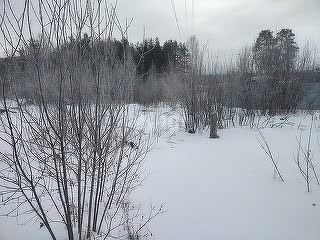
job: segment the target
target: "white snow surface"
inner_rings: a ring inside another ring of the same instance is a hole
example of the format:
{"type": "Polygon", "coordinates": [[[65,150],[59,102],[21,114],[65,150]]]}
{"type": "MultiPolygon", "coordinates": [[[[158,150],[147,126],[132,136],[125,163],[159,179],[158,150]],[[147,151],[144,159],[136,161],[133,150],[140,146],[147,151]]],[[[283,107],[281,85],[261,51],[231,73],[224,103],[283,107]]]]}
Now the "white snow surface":
{"type": "MultiPolygon", "coordinates": [[[[304,114],[297,114],[289,118],[290,124],[285,124],[279,127],[269,127],[274,123],[281,122],[280,117],[274,117],[271,122],[260,129],[267,140],[274,155],[278,162],[279,168],[284,178],[284,182],[274,178],[273,165],[261,148],[257,139],[259,135],[257,129],[246,127],[230,127],[219,131],[220,139],[209,139],[207,129],[193,135],[185,132],[180,114],[167,107],[145,109],[140,121],[147,120],[146,130],[151,132],[158,137],[153,149],[147,157],[144,168],[149,175],[140,189],[136,191],[133,198],[136,203],[141,203],[147,211],[151,203],[158,205],[164,204],[165,213],[157,217],[150,223],[149,228],[153,235],[150,239],[167,240],[193,240],[197,239],[206,240],[236,240],[240,239],[253,240],[315,240],[320,238],[320,188],[314,178],[311,183],[311,192],[307,192],[306,185],[296,163],[296,159],[300,129],[304,129],[302,137],[303,147],[306,148],[308,131],[312,115],[304,114]]],[[[16,219],[1,217],[0,222],[0,240],[50,240],[49,235],[33,221],[21,226],[16,219]]],[[[312,160],[320,175],[319,162],[320,158],[319,129],[320,121],[316,118],[311,140],[312,160]]],[[[61,233],[61,240],[64,239],[65,234],[61,233]]]]}

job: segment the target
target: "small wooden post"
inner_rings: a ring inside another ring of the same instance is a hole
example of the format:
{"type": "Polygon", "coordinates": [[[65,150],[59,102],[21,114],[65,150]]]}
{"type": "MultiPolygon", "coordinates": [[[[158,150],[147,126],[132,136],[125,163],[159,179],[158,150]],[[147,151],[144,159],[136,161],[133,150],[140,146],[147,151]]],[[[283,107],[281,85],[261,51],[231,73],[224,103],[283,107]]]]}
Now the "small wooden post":
{"type": "Polygon", "coordinates": [[[218,121],[218,115],[216,111],[212,112],[214,113],[210,113],[210,138],[219,138],[218,133],[217,135],[218,121]]]}

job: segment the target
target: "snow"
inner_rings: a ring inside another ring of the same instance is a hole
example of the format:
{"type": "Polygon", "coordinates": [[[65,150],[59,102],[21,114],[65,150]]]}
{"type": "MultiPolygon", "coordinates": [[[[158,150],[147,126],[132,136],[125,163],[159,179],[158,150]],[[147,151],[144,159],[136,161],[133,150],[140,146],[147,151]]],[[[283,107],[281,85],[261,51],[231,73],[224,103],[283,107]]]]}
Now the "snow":
{"type": "Polygon", "coordinates": [[[45,228],[39,228],[39,224],[35,225],[35,223],[30,223],[26,225],[25,224],[21,225],[17,223],[18,222],[14,219],[10,219],[2,217],[0,223],[1,221],[0,228],[0,239],[3,240],[24,240],[24,239],[28,240],[32,240],[43,239],[43,240],[50,239],[50,235],[47,232],[45,228]]]}
{"type": "MultiPolygon", "coordinates": [[[[296,139],[300,133],[299,126],[301,121],[308,127],[311,116],[304,115],[292,118],[294,125],[281,128],[270,128],[260,129],[267,139],[274,155],[279,157],[279,167],[285,179],[285,183],[273,179],[273,168],[271,162],[262,150],[257,140],[259,136],[258,132],[248,127],[226,129],[219,132],[220,139],[208,139],[209,134],[205,131],[201,134],[193,135],[183,132],[178,132],[175,137],[170,139],[172,143],[163,140],[159,146],[148,156],[151,175],[138,194],[137,198],[147,202],[164,202],[167,212],[152,222],[150,227],[156,239],[164,240],[169,239],[182,239],[186,240],[199,239],[288,239],[292,240],[299,239],[314,240],[320,236],[319,220],[320,212],[320,190],[313,180],[311,193],[307,193],[305,184],[297,168],[294,157],[296,153],[298,144],[296,139]]],[[[312,146],[315,150],[314,163],[318,162],[319,151],[320,147],[317,142],[318,130],[314,130],[315,137],[312,146]]],[[[306,138],[306,130],[303,136],[306,138]]]]}
{"type": "MultiPolygon", "coordinates": [[[[145,129],[152,132],[157,138],[153,149],[149,154],[144,167],[150,174],[142,186],[133,196],[134,202],[141,203],[147,210],[151,203],[159,205],[163,203],[166,212],[153,220],[149,226],[154,238],[160,240],[181,239],[185,240],[204,239],[216,239],[231,240],[236,239],[259,240],[269,239],[276,240],[317,240],[320,235],[319,221],[320,213],[320,188],[313,179],[311,185],[311,193],[307,192],[305,183],[295,161],[300,131],[303,127],[303,148],[306,145],[311,116],[307,114],[300,114],[290,117],[290,124],[285,124],[280,127],[271,127],[273,123],[281,122],[279,117],[272,118],[266,127],[259,129],[267,140],[274,155],[285,181],[281,182],[278,178],[274,179],[273,165],[261,148],[258,141],[259,137],[258,131],[249,127],[238,127],[219,130],[220,139],[209,139],[209,134],[207,130],[193,135],[183,131],[182,119],[178,112],[174,111],[167,107],[145,109],[141,118],[141,122],[149,122],[145,129]]],[[[22,239],[45,240],[50,239],[44,228],[40,228],[34,221],[20,227],[15,219],[0,218],[0,240],[18,240],[22,239]]],[[[320,158],[319,129],[319,122],[316,118],[311,143],[313,161],[317,169],[320,158]]]]}

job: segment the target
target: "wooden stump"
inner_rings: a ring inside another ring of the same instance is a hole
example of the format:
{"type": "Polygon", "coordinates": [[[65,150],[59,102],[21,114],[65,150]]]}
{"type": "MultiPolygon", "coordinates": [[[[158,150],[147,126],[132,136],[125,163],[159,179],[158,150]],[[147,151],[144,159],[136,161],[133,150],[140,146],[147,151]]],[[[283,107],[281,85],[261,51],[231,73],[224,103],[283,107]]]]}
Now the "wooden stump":
{"type": "Polygon", "coordinates": [[[217,135],[218,123],[218,116],[217,112],[214,112],[210,114],[210,138],[219,138],[218,133],[217,135]]]}

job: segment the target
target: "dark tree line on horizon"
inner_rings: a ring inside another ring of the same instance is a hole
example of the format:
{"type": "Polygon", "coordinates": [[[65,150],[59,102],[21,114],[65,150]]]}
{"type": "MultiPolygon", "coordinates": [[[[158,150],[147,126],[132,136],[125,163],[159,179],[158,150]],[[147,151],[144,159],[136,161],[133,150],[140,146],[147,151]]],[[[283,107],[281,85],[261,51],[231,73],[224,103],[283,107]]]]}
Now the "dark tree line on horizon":
{"type": "MultiPolygon", "coordinates": [[[[77,40],[72,37],[61,47],[69,49],[75,48],[79,55],[85,56],[84,59],[88,60],[96,48],[101,53],[101,57],[108,57],[103,50],[108,48],[108,52],[112,57],[116,57],[118,61],[123,61],[125,57],[130,57],[134,62],[138,76],[147,76],[152,73],[158,76],[171,70],[175,70],[182,71],[188,64],[190,55],[187,43],[180,42],[170,39],[161,44],[158,38],[149,38],[135,44],[129,42],[126,38],[120,39],[113,38],[106,41],[91,39],[87,33],[84,33],[82,37],[77,40]],[[129,54],[131,56],[124,56],[129,54]]],[[[284,76],[293,69],[299,49],[295,40],[295,35],[291,29],[283,29],[274,36],[272,30],[262,30],[259,35],[252,49],[253,53],[254,67],[256,72],[268,73],[272,71],[281,71],[281,76],[284,76]]],[[[28,47],[20,48],[13,59],[23,68],[25,61],[28,61],[28,57],[35,48],[40,54],[48,49],[41,49],[42,45],[38,39],[29,39],[28,47]]],[[[54,46],[48,51],[52,53],[48,56],[54,61],[56,50],[54,46]]],[[[3,57],[0,62],[5,63],[7,58],[3,57]]]]}
{"type": "MultiPolygon", "coordinates": [[[[126,38],[118,39],[114,38],[106,41],[91,39],[87,33],[84,33],[80,39],[76,40],[75,38],[71,37],[68,42],[61,46],[62,48],[71,49],[76,49],[77,53],[82,56],[85,60],[89,61],[92,54],[98,52],[101,58],[117,59],[117,61],[123,62],[126,58],[130,58],[133,60],[138,76],[146,76],[153,73],[159,76],[163,73],[172,70],[183,70],[185,60],[189,54],[186,44],[171,39],[166,41],[162,44],[160,43],[158,38],[150,38],[135,44],[130,43],[126,38]],[[107,51],[110,54],[106,54],[107,51]]],[[[14,61],[17,61],[23,69],[24,62],[28,61],[28,57],[35,48],[39,55],[40,54],[45,51],[47,55],[48,49],[43,49],[40,40],[36,39],[30,39],[27,47],[19,49],[14,61]]],[[[52,59],[54,64],[56,50],[54,47],[49,50],[50,53],[48,57],[52,59]]],[[[6,61],[4,57],[1,61],[6,61]]]]}
{"type": "MultiPolygon", "coordinates": [[[[179,90],[173,93],[170,89],[171,85],[186,84],[186,82],[170,83],[174,75],[184,78],[188,78],[185,74],[192,72],[193,65],[199,63],[192,63],[203,58],[197,45],[196,61],[190,41],[185,43],[174,40],[167,40],[161,44],[158,38],[150,38],[134,44],[124,38],[119,40],[114,38],[105,40],[93,39],[86,33],[77,39],[73,37],[59,46],[59,50],[54,45],[48,49],[49,44],[44,44],[45,39],[30,39],[28,43],[18,50],[16,56],[3,58],[0,62],[0,75],[5,76],[8,66],[21,75],[19,84],[23,97],[30,98],[30,90],[26,87],[27,83],[23,77],[27,71],[26,67],[34,54],[40,57],[48,69],[58,69],[60,62],[59,51],[68,52],[72,55],[78,55],[82,62],[91,65],[92,71],[97,71],[96,58],[107,62],[111,69],[127,62],[132,62],[132,70],[136,77],[134,89],[134,102],[151,103],[170,100],[178,98],[170,96],[178,94],[179,90]],[[163,81],[168,75],[167,80],[163,81]]],[[[235,67],[214,74],[198,69],[203,77],[207,79],[202,85],[209,81],[214,82],[215,89],[220,89],[218,94],[227,106],[234,106],[249,109],[259,109],[267,113],[274,114],[279,111],[298,107],[305,95],[304,82],[320,79],[319,69],[309,67],[310,56],[301,56],[306,59],[298,59],[300,49],[295,39],[295,35],[291,29],[283,29],[275,34],[269,30],[262,30],[259,34],[253,47],[240,53],[235,67]],[[233,90],[236,85],[237,90],[233,90]]]]}

